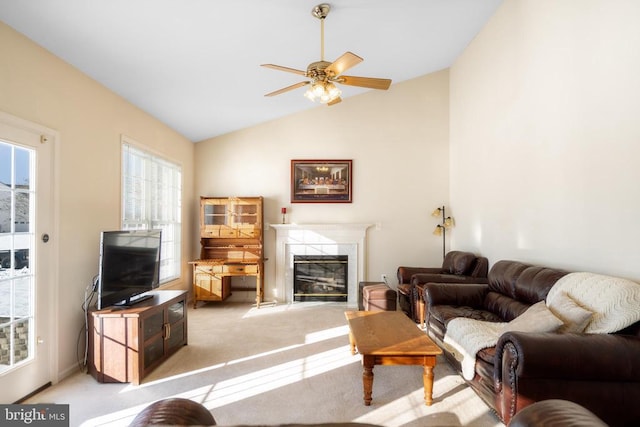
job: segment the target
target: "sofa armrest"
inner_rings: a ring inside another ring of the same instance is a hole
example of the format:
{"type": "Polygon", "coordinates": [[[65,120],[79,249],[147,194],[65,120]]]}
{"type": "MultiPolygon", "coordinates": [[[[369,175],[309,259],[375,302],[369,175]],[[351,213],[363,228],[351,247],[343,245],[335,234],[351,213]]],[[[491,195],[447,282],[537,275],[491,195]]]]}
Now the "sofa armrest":
{"type": "Polygon", "coordinates": [[[481,308],[486,295],[488,291],[488,285],[479,283],[467,284],[457,284],[455,287],[445,283],[426,283],[424,286],[424,300],[428,307],[439,305],[468,306],[474,308],[481,308]]]}
{"type": "Polygon", "coordinates": [[[507,332],[499,338],[496,348],[494,363],[494,390],[496,394],[496,409],[505,424],[519,411],[537,401],[554,398],[571,400],[586,407],[608,424],[615,425],[636,425],[640,417],[640,406],[636,405],[640,398],[640,367],[637,362],[640,358],[640,339],[627,335],[599,334],[570,334],[507,332]]]}
{"type": "Polygon", "coordinates": [[[640,339],[633,336],[609,334],[571,334],[508,332],[500,337],[496,346],[495,373],[496,385],[502,381],[503,370],[505,366],[513,366],[510,371],[519,378],[554,378],[566,380],[597,381],[623,381],[640,382],[640,339]]]}
{"type": "Polygon", "coordinates": [[[398,284],[407,284],[411,283],[411,277],[416,274],[422,273],[433,274],[441,273],[443,272],[442,268],[413,267],[399,266],[397,272],[398,284]]]}

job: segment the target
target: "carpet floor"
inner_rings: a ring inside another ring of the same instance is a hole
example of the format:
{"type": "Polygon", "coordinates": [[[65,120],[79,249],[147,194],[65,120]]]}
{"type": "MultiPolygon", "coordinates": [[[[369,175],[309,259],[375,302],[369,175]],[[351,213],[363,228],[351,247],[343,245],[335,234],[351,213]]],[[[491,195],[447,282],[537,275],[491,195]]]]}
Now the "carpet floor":
{"type": "Polygon", "coordinates": [[[202,403],[212,412],[218,425],[262,425],[291,423],[358,422],[390,427],[445,426],[504,426],[492,411],[464,382],[442,357],[438,359],[433,390],[434,403],[428,408],[423,401],[422,367],[418,366],[377,366],[374,370],[373,403],[368,407],[363,404],[361,356],[350,354],[344,303],[305,303],[265,306],[258,309],[243,303],[209,303],[188,311],[188,343],[136,386],[129,384],[100,384],[83,371],[72,375],[34,396],[24,403],[57,403],[70,405],[70,426],[127,426],[146,405],[157,400],[170,397],[183,397],[202,403]]]}

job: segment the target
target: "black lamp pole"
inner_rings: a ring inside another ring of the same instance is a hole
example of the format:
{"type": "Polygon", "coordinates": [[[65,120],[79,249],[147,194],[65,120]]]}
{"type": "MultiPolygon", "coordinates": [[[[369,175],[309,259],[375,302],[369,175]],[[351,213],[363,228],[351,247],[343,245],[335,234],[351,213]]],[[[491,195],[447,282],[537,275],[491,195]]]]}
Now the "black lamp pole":
{"type": "Polygon", "coordinates": [[[442,217],[442,226],[441,224],[442,230],[442,238],[443,250],[442,248],[443,254],[443,260],[444,260],[446,252],[445,247],[446,242],[446,238],[445,215],[445,206],[443,205],[441,209],[442,217]]]}

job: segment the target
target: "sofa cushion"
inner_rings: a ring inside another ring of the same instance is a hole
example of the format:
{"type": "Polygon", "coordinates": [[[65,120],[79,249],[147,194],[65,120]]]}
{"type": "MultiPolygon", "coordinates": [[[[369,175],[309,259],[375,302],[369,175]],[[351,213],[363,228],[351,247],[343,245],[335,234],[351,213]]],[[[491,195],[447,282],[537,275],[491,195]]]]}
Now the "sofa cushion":
{"type": "Polygon", "coordinates": [[[558,332],[563,333],[582,333],[592,318],[594,313],[591,311],[581,306],[565,292],[561,292],[553,300],[553,304],[549,305],[549,309],[559,318],[564,322],[563,326],[559,328],[558,332]]]}
{"type": "Polygon", "coordinates": [[[461,363],[462,375],[466,380],[473,380],[475,373],[476,354],[483,349],[495,346],[505,324],[503,323],[481,321],[465,318],[457,318],[451,320],[447,326],[447,330],[444,339],[443,344],[446,350],[450,353],[461,363]]]}
{"type": "Polygon", "coordinates": [[[511,331],[528,332],[551,332],[556,330],[563,325],[563,321],[554,315],[547,307],[545,301],[541,301],[533,305],[522,314],[506,324],[502,329],[502,333],[511,331]]]}
{"type": "Polygon", "coordinates": [[[468,252],[456,251],[452,251],[447,254],[443,263],[443,269],[447,272],[451,274],[457,275],[461,275],[470,274],[472,269],[473,269],[473,265],[476,260],[476,256],[472,253],[468,252]]]}
{"type": "Polygon", "coordinates": [[[495,292],[490,292],[485,296],[485,300],[483,305],[486,310],[492,312],[502,321],[507,322],[515,318],[520,315],[530,307],[530,304],[524,303],[505,295],[495,292]]]}
{"type": "Polygon", "coordinates": [[[626,279],[615,277],[584,272],[578,272],[569,274],[560,279],[550,291],[547,297],[548,304],[554,306],[557,298],[562,298],[562,292],[566,293],[581,306],[590,310],[594,313],[592,319],[584,330],[585,333],[614,333],[631,325],[640,320],[640,284],[626,279]]]}
{"type": "Polygon", "coordinates": [[[494,264],[489,273],[489,288],[493,291],[508,296],[512,298],[516,298],[515,291],[515,283],[522,272],[526,269],[530,267],[530,265],[515,261],[501,260],[494,264]]]}
{"type": "Polygon", "coordinates": [[[459,317],[485,321],[498,322],[503,321],[499,317],[492,313],[487,311],[475,309],[470,307],[445,305],[438,305],[430,308],[429,316],[436,319],[442,324],[446,325],[450,320],[459,317]]]}
{"type": "Polygon", "coordinates": [[[563,271],[539,266],[534,266],[524,269],[517,279],[515,285],[515,298],[520,301],[534,304],[545,299],[549,291],[560,278],[568,273],[563,271]]]}

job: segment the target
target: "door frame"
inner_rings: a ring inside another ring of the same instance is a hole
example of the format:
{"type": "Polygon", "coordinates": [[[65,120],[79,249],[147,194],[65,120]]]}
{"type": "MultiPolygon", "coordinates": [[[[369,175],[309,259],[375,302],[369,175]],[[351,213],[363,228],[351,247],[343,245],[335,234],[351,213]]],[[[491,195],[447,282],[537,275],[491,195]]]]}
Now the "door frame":
{"type": "MultiPolygon", "coordinates": [[[[58,131],[10,114],[0,110],[0,123],[29,132],[41,135],[41,143],[52,144],[49,182],[52,193],[50,197],[51,217],[50,215],[51,228],[48,232],[52,237],[47,244],[51,245],[48,269],[51,277],[47,281],[50,299],[47,303],[49,308],[48,317],[44,323],[48,325],[49,357],[48,365],[50,381],[53,385],[59,381],[59,323],[57,314],[59,307],[59,219],[60,206],[59,197],[59,179],[60,135],[58,131]]],[[[37,300],[36,311],[43,302],[37,300]]],[[[37,245],[41,236],[35,235],[37,245]]],[[[40,321],[36,322],[41,324],[44,322],[40,321]]]]}

